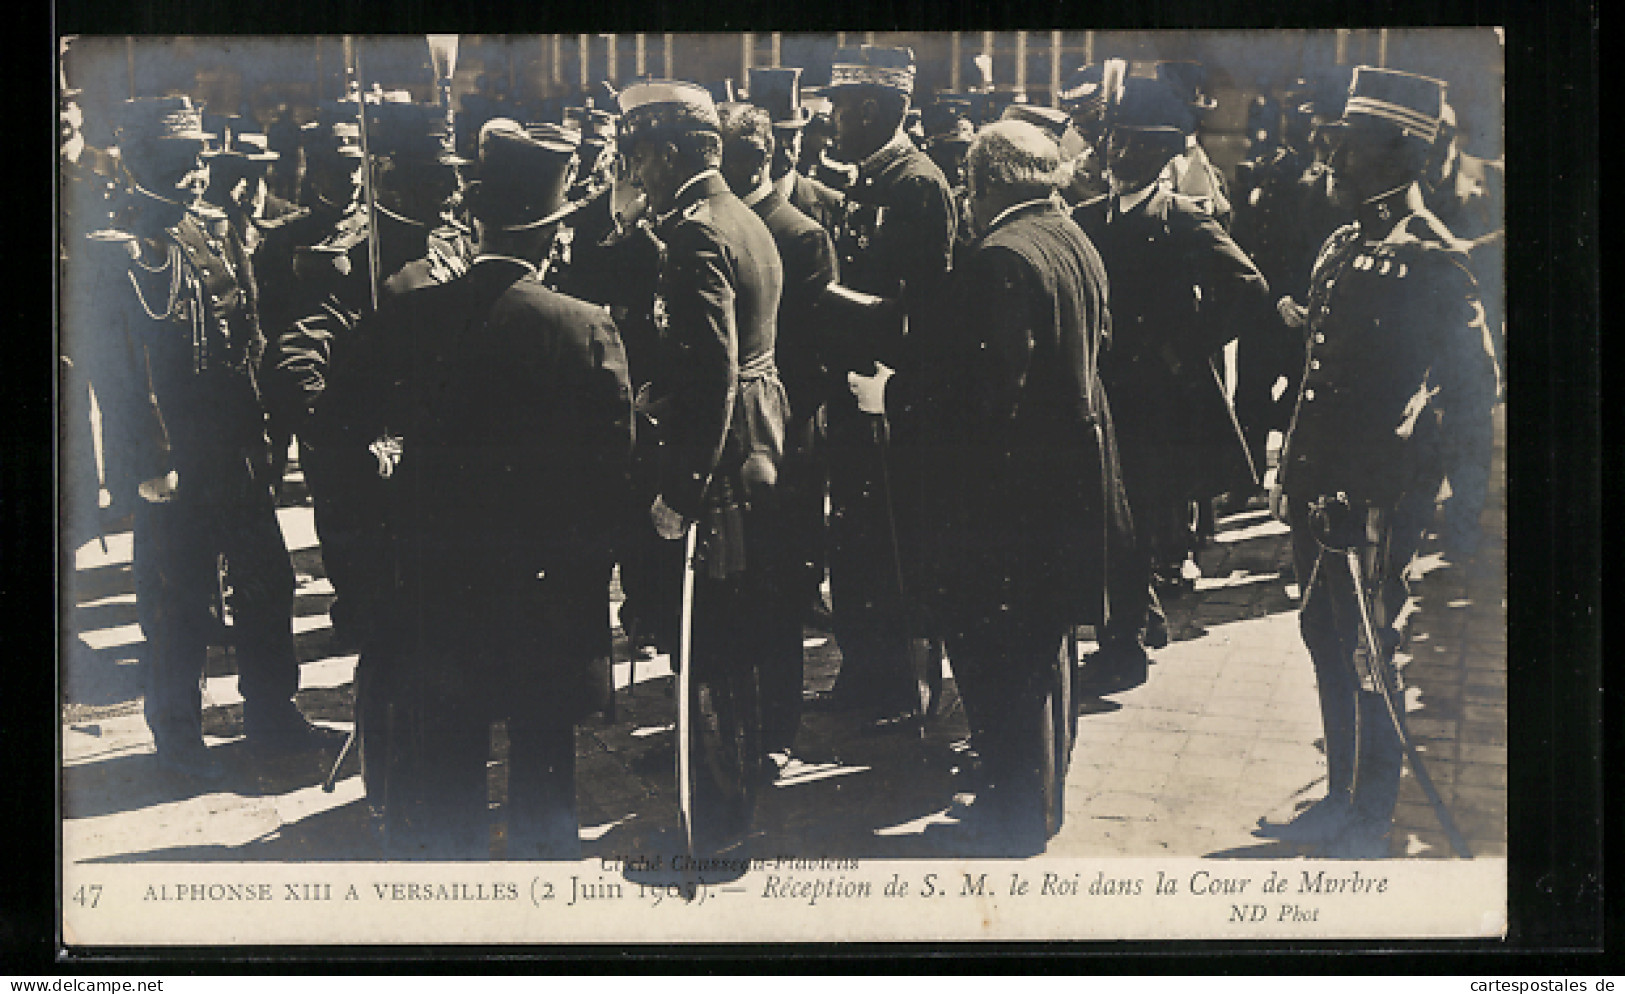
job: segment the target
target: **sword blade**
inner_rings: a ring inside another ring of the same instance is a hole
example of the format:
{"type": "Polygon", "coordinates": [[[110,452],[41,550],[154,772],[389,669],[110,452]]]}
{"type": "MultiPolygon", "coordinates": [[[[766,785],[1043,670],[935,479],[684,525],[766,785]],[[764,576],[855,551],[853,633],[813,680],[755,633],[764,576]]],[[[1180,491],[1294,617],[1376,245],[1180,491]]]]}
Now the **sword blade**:
{"type": "Polygon", "coordinates": [[[678,702],[677,731],[677,768],[680,812],[687,847],[691,856],[696,855],[692,787],[692,770],[691,739],[693,722],[691,696],[693,674],[692,655],[692,623],[697,535],[697,524],[689,524],[685,541],[678,657],[679,667],[677,692],[678,702]]]}
{"type": "Polygon", "coordinates": [[[1387,678],[1386,661],[1375,632],[1363,571],[1358,552],[1351,547],[1346,552],[1362,627],[1368,648],[1368,675],[1382,699],[1389,719],[1413,773],[1434,811],[1456,854],[1465,859],[1473,858],[1469,847],[1427,771],[1419,753],[1404,727],[1399,706],[1394,698],[1395,689],[1387,678]]]}

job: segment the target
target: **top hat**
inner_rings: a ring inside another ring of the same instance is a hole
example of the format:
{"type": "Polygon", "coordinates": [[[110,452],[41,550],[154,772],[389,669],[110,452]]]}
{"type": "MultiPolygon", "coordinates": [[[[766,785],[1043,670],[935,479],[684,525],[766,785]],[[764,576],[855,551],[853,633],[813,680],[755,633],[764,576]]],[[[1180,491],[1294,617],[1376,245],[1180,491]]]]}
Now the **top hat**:
{"type": "Polygon", "coordinates": [[[669,80],[641,80],[630,84],[619,93],[618,100],[622,113],[620,124],[620,136],[626,143],[650,135],[669,136],[681,132],[701,130],[720,131],[720,123],[711,93],[705,88],[693,83],[669,80]]]}
{"type": "Polygon", "coordinates": [[[1445,105],[1446,84],[1439,79],[1393,70],[1358,65],[1354,70],[1342,116],[1336,125],[1344,127],[1376,127],[1433,143],[1438,136],[1445,105]]]}
{"type": "Polygon", "coordinates": [[[1108,96],[1104,84],[1104,69],[1098,64],[1081,66],[1067,77],[1057,95],[1061,105],[1075,114],[1084,114],[1092,111],[1103,112],[1107,104],[1108,96]]]}
{"type": "Polygon", "coordinates": [[[1207,71],[1200,62],[1187,61],[1164,61],[1157,63],[1155,70],[1157,78],[1165,83],[1182,99],[1197,111],[1209,111],[1217,108],[1217,102],[1206,94],[1207,71]]]}
{"type": "Polygon", "coordinates": [[[1027,104],[1012,104],[1006,108],[1001,116],[1002,120],[1017,120],[1032,124],[1038,127],[1058,143],[1070,123],[1070,116],[1065,112],[1058,109],[1027,104]]]}
{"type": "Polygon", "coordinates": [[[912,50],[908,48],[870,45],[840,47],[832,58],[830,91],[857,86],[876,86],[909,95],[913,94],[916,69],[912,50]]]}
{"type": "Polygon", "coordinates": [[[544,124],[526,128],[510,118],[493,118],[482,127],[478,140],[478,179],[468,181],[463,198],[473,216],[485,224],[509,231],[520,231],[553,223],[572,211],[565,194],[579,137],[560,125],[544,124]]]}
{"type": "Polygon", "coordinates": [[[963,142],[967,144],[974,139],[975,125],[971,119],[972,101],[961,97],[943,95],[933,103],[922,109],[922,121],[927,138],[934,142],[963,142]]]}
{"type": "Polygon", "coordinates": [[[798,67],[776,68],[754,68],[749,69],[749,93],[751,102],[767,111],[775,128],[800,128],[807,124],[812,115],[802,103],[799,79],[803,69],[798,67]]]}
{"type": "Polygon", "coordinates": [[[307,157],[314,156],[322,158],[363,158],[363,153],[360,141],[360,122],[361,102],[354,100],[323,101],[318,107],[317,119],[302,128],[302,138],[307,157]]]}
{"type": "Polygon", "coordinates": [[[1190,132],[1194,125],[1194,113],[1189,104],[1176,92],[1160,79],[1127,77],[1118,92],[1111,94],[1107,108],[1107,120],[1109,128],[1146,133],[1177,133],[1182,136],[1190,132]]]}
{"type": "Polygon", "coordinates": [[[471,165],[470,161],[454,154],[451,133],[442,110],[432,106],[389,99],[387,92],[385,101],[367,106],[369,151],[374,155],[400,161],[433,162],[443,165],[471,165]]]}

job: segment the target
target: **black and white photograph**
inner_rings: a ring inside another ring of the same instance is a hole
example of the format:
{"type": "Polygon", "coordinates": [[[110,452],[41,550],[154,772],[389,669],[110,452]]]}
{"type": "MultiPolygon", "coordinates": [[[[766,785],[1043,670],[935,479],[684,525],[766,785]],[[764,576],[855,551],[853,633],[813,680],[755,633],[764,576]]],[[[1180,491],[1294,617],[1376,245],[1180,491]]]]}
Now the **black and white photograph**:
{"type": "Polygon", "coordinates": [[[1507,933],[1508,688],[1506,419],[1505,32],[1497,27],[1312,29],[187,36],[57,36],[57,597],[62,938],[67,945],[1501,937],[1507,933]]]}

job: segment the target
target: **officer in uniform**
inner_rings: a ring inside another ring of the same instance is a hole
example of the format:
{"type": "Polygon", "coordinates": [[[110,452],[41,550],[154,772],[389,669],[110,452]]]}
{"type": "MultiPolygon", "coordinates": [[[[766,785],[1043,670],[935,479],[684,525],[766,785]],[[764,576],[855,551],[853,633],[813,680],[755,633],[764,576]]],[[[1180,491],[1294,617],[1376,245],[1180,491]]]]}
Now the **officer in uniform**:
{"type": "Polygon", "coordinates": [[[828,401],[832,514],[830,564],[835,633],[844,660],[828,706],[862,709],[872,731],[919,728],[922,690],[911,674],[910,661],[920,653],[911,640],[931,634],[906,588],[921,583],[912,546],[931,528],[917,509],[924,495],[915,464],[924,442],[913,426],[888,437],[883,421],[859,411],[844,383],[845,372],[874,373],[877,363],[907,371],[934,361],[955,233],[954,205],[949,187],[939,168],[901,130],[915,80],[911,50],[867,45],[840,49],[833,59],[831,88],[837,156],[858,167],[836,245],[843,280],[832,292],[839,299],[830,326],[843,334],[832,339],[828,365],[836,377],[828,401]]]}
{"type": "Polygon", "coordinates": [[[764,753],[756,737],[754,688],[760,667],[773,657],[772,547],[780,531],[778,485],[790,405],[775,365],[776,324],[784,277],[774,240],[765,223],[730,190],[719,170],[723,149],[716,107],[704,88],[681,81],[649,81],[632,84],[619,93],[622,112],[620,143],[631,181],[646,194],[655,217],[654,233],[665,247],[657,305],[663,359],[649,390],[649,404],[662,408],[660,489],[650,508],[650,519],[662,539],[679,540],[695,527],[696,558],[692,608],[691,684],[724,688],[741,719],[742,752],[722,784],[724,817],[692,826],[697,847],[720,850],[740,841],[748,827],[751,795],[764,753]]]}
{"type": "MultiPolygon", "coordinates": [[[[763,220],[776,245],[785,277],[778,313],[775,358],[790,404],[786,449],[777,487],[782,526],[773,576],[776,617],[772,665],[762,667],[763,747],[780,770],[788,761],[801,714],[803,682],[802,621],[820,597],[825,564],[824,539],[827,478],[817,446],[819,411],[823,404],[825,376],[821,352],[824,316],[818,305],[838,275],[833,243],[825,230],[791,204],[770,177],[770,164],[777,160],[774,128],[768,110],[737,102],[718,107],[723,139],[722,173],[732,190],[763,220]]],[[[753,80],[752,93],[762,93],[753,80]]]]}
{"type": "Polygon", "coordinates": [[[1074,217],[1098,249],[1111,278],[1112,346],[1101,366],[1116,418],[1124,478],[1134,519],[1135,547],[1114,567],[1113,604],[1123,606],[1101,634],[1101,652],[1085,674],[1094,688],[1118,688],[1144,681],[1147,661],[1143,645],[1166,644],[1166,623],[1147,587],[1154,566],[1183,562],[1190,548],[1189,503],[1200,496],[1256,485],[1245,447],[1213,358],[1240,331],[1269,318],[1268,284],[1201,202],[1173,193],[1162,180],[1168,161],[1185,147],[1186,104],[1160,81],[1128,77],[1111,108],[1107,158],[1113,193],[1076,208],[1074,217]]]}
{"type": "Polygon", "coordinates": [[[265,215],[269,193],[266,184],[267,168],[281,156],[270,150],[264,134],[233,131],[227,134],[220,150],[210,161],[210,186],[204,200],[225,213],[233,235],[250,255],[257,251],[264,234],[259,222],[265,215]]]}
{"type": "Polygon", "coordinates": [[[774,148],[770,177],[777,191],[789,204],[824,228],[826,232],[834,232],[840,220],[843,197],[837,190],[795,168],[802,156],[803,133],[812,117],[810,110],[803,105],[799,80],[802,70],[795,68],[750,68],[749,92],[752,103],[768,112],[771,119],[774,148]]]}
{"type": "Polygon", "coordinates": [[[370,509],[386,530],[393,583],[380,606],[377,630],[363,651],[364,697],[358,708],[369,799],[382,809],[391,856],[485,858],[489,852],[486,776],[492,722],[506,723],[510,759],[506,816],[509,859],[573,858],[578,854],[573,726],[601,694],[590,679],[608,643],[608,589],[614,504],[603,496],[623,491],[631,440],[631,396],[620,339],[604,310],[546,289],[536,275],[567,206],[563,196],[576,137],[558,126],[529,131],[500,117],[487,123],[479,141],[479,178],[466,193],[477,224],[477,253],[466,274],[390,298],[357,331],[322,405],[335,437],[352,458],[368,459],[384,437],[399,437],[379,506],[370,509]]]}
{"type": "Polygon", "coordinates": [[[929,471],[934,486],[950,493],[949,527],[937,538],[933,555],[953,666],[985,777],[966,818],[1002,849],[1036,853],[1059,828],[1063,809],[1059,794],[1071,745],[1071,654],[1064,637],[1074,624],[1102,622],[1107,515],[1124,511],[1117,494],[1110,417],[1096,365],[1109,324],[1106,272],[1098,254],[1053,196],[1060,153],[1048,134],[1023,121],[1001,120],[981,130],[968,154],[970,201],[979,236],[952,275],[956,318],[945,343],[941,379],[907,373],[849,378],[863,411],[890,411],[896,420],[928,418],[942,429],[929,471]]]}
{"type": "Polygon", "coordinates": [[[1104,177],[1105,117],[1108,96],[1104,79],[1104,64],[1081,66],[1066,78],[1058,95],[1059,104],[1070,116],[1070,126],[1058,142],[1062,161],[1059,191],[1068,204],[1075,205],[1108,193],[1108,185],[1104,177]]]}
{"type": "Polygon", "coordinates": [[[65,329],[71,354],[85,356],[103,413],[109,487],[135,512],[135,576],[138,611],[146,639],[144,711],[162,767],[190,776],[218,780],[223,770],[202,739],[200,684],[212,632],[211,607],[220,590],[219,560],[224,555],[246,735],[250,744],[282,752],[320,745],[320,739],[292,701],[299,673],[292,631],[293,571],[275,514],[265,416],[256,379],[256,359],[263,346],[239,242],[217,237],[191,210],[209,182],[201,115],[184,96],[126,101],[119,145],[134,190],[122,230],[106,233],[92,259],[94,292],[77,301],[65,329]]]}
{"type": "Polygon", "coordinates": [[[1445,85],[1437,79],[1363,66],[1356,68],[1330,160],[1333,190],[1353,203],[1357,219],[1328,238],[1315,263],[1306,310],[1307,369],[1284,451],[1279,483],[1304,596],[1300,622],[1319,688],[1328,771],[1329,795],[1284,825],[1264,825],[1260,832],[1323,847],[1322,855],[1349,858],[1385,858],[1402,763],[1402,747],[1394,721],[1404,720],[1403,694],[1395,691],[1391,655],[1400,640],[1395,621],[1407,595],[1406,575],[1423,530],[1431,520],[1445,455],[1466,436],[1485,431],[1496,393],[1495,370],[1477,286],[1460,245],[1436,217],[1420,206],[1417,185],[1440,123],[1445,85]],[[1378,646],[1368,644],[1362,612],[1370,611],[1378,646]],[[1399,694],[1391,717],[1378,683],[1399,694]]]}
{"type": "Polygon", "coordinates": [[[269,232],[257,259],[268,340],[262,373],[279,453],[285,452],[289,436],[298,436],[300,464],[312,497],[324,568],[336,594],[329,608],[334,636],[341,645],[358,648],[365,630],[365,614],[357,586],[361,569],[354,523],[346,519],[341,471],[326,456],[311,413],[325,386],[335,340],[345,335],[372,305],[372,273],[367,242],[368,213],[361,195],[363,160],[360,138],[360,100],[332,101],[320,108],[319,119],[305,128],[305,212],[269,232]]]}

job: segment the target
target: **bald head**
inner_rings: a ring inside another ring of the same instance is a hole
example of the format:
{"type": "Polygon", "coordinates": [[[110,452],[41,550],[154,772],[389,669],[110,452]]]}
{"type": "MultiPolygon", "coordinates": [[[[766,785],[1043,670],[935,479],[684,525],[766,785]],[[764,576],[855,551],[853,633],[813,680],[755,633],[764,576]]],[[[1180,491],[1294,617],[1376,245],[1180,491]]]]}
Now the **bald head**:
{"type": "Polygon", "coordinates": [[[991,124],[979,131],[966,156],[967,186],[972,197],[983,196],[1016,202],[1048,196],[1057,187],[1060,156],[1058,146],[1044,131],[1026,121],[1002,120],[991,124]]]}

